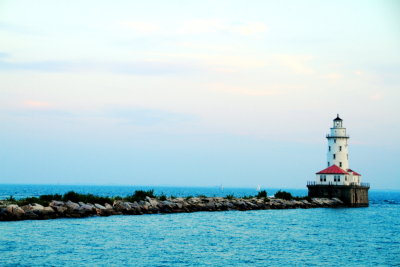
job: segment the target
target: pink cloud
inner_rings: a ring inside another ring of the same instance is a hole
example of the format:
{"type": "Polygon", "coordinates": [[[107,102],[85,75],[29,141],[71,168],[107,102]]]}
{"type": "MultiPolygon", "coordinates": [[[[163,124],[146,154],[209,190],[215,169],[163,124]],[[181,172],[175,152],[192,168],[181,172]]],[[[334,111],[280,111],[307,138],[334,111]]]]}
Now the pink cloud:
{"type": "Polygon", "coordinates": [[[48,108],[53,106],[51,104],[47,102],[31,100],[28,100],[23,103],[23,106],[31,108],[48,108]]]}

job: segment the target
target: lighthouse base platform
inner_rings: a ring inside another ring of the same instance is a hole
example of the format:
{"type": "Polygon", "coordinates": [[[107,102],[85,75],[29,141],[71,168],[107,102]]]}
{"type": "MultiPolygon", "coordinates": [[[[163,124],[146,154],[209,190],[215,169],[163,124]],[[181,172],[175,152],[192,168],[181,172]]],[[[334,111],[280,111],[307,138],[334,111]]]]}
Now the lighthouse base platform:
{"type": "Polygon", "coordinates": [[[324,184],[318,184],[314,182],[310,182],[307,184],[308,190],[308,196],[314,198],[338,198],[344,202],[347,206],[354,207],[368,207],[369,205],[368,192],[369,188],[370,188],[368,184],[354,185],[346,185],[324,184]]]}

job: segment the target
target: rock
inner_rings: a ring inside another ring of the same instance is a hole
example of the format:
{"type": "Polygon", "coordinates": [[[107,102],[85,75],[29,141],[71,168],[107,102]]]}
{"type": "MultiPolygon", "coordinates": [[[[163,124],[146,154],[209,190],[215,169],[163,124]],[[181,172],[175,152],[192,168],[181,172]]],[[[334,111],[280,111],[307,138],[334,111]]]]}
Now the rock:
{"type": "Polygon", "coordinates": [[[25,213],[24,210],[17,205],[13,204],[6,206],[7,213],[8,212],[14,217],[17,219],[22,219],[25,213]]]}
{"type": "Polygon", "coordinates": [[[35,211],[42,211],[44,208],[45,207],[41,205],[36,203],[33,203],[32,206],[32,210],[35,211]]]}
{"type": "Polygon", "coordinates": [[[151,206],[156,207],[158,206],[158,201],[155,199],[149,198],[151,197],[146,196],[145,200],[146,198],[146,200],[151,206]]]}
{"type": "Polygon", "coordinates": [[[96,209],[104,210],[107,208],[99,204],[95,203],[94,206],[96,209]]]}
{"type": "Polygon", "coordinates": [[[10,214],[7,210],[5,206],[4,208],[0,208],[0,221],[6,221],[10,220],[10,214]]]}
{"type": "Polygon", "coordinates": [[[30,204],[22,206],[21,207],[25,212],[33,210],[32,209],[32,205],[30,204]]]}
{"type": "Polygon", "coordinates": [[[59,206],[63,206],[66,204],[62,201],[58,201],[54,200],[50,202],[49,206],[52,207],[59,206]]]}
{"type": "Polygon", "coordinates": [[[55,213],[54,209],[50,207],[44,207],[42,211],[42,213],[47,215],[55,213]]]}
{"type": "Polygon", "coordinates": [[[38,219],[39,217],[39,215],[38,215],[34,212],[31,210],[27,210],[25,213],[24,218],[29,219],[33,219],[31,220],[35,219],[38,219]]]}
{"type": "Polygon", "coordinates": [[[85,213],[89,213],[93,211],[93,209],[94,209],[92,205],[84,204],[82,205],[77,209],[80,211],[85,213]]]}
{"type": "Polygon", "coordinates": [[[78,210],[80,206],[80,205],[71,201],[67,201],[65,204],[66,207],[70,210],[78,210]]]}
{"type": "Polygon", "coordinates": [[[119,211],[125,213],[130,211],[131,209],[131,204],[130,206],[129,202],[118,201],[114,201],[114,202],[113,206],[116,211],[119,211]]]}
{"type": "Polygon", "coordinates": [[[113,206],[108,203],[105,203],[105,208],[108,209],[113,209],[113,206]]]}
{"type": "Polygon", "coordinates": [[[63,214],[69,209],[65,206],[53,206],[52,209],[53,207],[54,211],[60,214],[63,214]]]}

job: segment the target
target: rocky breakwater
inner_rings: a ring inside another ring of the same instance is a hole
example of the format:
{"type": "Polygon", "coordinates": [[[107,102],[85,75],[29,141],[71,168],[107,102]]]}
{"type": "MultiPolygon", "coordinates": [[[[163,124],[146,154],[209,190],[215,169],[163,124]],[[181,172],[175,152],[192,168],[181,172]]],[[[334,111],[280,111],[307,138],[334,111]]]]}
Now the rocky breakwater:
{"type": "Polygon", "coordinates": [[[343,207],[344,203],[340,200],[336,198],[331,199],[323,198],[315,198],[308,200],[286,200],[274,198],[232,198],[232,199],[217,197],[170,198],[163,200],[147,197],[144,200],[131,202],[116,200],[112,204],[108,203],[101,204],[66,201],[52,201],[46,206],[34,203],[22,206],[0,202],[0,221],[33,220],[61,218],[79,218],[91,216],[132,215],[191,212],[208,211],[219,211],[238,210],[242,211],[253,210],[280,209],[311,208],[326,207],[324,208],[343,207]]]}

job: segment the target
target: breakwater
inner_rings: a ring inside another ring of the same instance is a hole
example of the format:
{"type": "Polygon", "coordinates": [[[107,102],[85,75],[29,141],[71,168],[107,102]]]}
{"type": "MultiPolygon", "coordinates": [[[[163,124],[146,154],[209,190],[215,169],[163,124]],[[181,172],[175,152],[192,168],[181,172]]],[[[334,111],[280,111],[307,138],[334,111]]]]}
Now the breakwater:
{"type": "Polygon", "coordinates": [[[114,200],[112,204],[107,202],[103,204],[53,200],[46,206],[35,203],[32,203],[20,206],[16,204],[10,204],[4,201],[0,203],[0,221],[33,220],[37,220],[61,218],[80,218],[92,216],[133,215],[154,214],[177,213],[206,211],[210,212],[217,211],[240,210],[240,211],[255,210],[278,209],[315,208],[322,207],[326,208],[339,207],[343,207],[346,205],[339,199],[317,198],[298,200],[287,200],[276,198],[233,198],[211,197],[169,198],[162,200],[146,196],[144,200],[130,202],[121,200],[114,200]]]}

